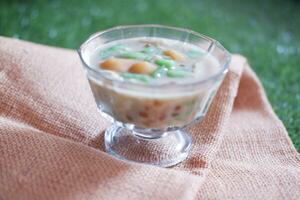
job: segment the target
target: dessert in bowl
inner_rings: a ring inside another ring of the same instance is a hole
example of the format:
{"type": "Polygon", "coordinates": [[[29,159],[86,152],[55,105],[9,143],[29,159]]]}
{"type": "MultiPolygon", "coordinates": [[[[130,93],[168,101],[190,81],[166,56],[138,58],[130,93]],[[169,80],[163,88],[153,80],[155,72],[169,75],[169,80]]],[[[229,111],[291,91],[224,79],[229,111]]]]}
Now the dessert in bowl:
{"type": "Polygon", "coordinates": [[[134,25],[113,28],[93,35],[83,43],[78,51],[85,68],[90,85],[98,107],[103,114],[113,121],[113,125],[105,131],[105,145],[107,152],[121,159],[163,166],[172,166],[185,159],[191,146],[191,139],[185,131],[187,125],[201,120],[205,115],[214,96],[228,69],[230,54],[215,40],[189,30],[157,25],[134,25]]]}

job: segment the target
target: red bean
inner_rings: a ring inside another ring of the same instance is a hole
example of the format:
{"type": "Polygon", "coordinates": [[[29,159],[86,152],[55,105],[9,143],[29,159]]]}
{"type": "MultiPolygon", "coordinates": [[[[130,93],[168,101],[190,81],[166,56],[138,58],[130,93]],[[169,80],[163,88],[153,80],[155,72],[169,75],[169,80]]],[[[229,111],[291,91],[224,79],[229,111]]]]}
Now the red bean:
{"type": "Polygon", "coordinates": [[[141,112],[139,112],[139,116],[143,117],[144,118],[148,118],[148,113],[143,111],[141,112]]]}
{"type": "Polygon", "coordinates": [[[177,105],[174,110],[177,111],[179,111],[181,109],[181,105],[177,105]]]}
{"type": "Polygon", "coordinates": [[[126,115],[127,120],[129,121],[133,121],[133,119],[130,115],[126,115]]]}
{"type": "Polygon", "coordinates": [[[158,100],[154,100],[153,104],[155,105],[153,106],[159,106],[163,105],[163,102],[158,100]]]}
{"type": "Polygon", "coordinates": [[[174,114],[173,112],[171,116],[174,117],[178,116],[180,114],[176,112],[174,112],[174,114]]]}
{"type": "Polygon", "coordinates": [[[162,113],[164,114],[160,115],[158,119],[161,121],[165,120],[166,118],[166,114],[162,113]]]}
{"type": "Polygon", "coordinates": [[[150,108],[147,104],[144,109],[146,110],[144,111],[149,111],[150,109],[150,108]]]}

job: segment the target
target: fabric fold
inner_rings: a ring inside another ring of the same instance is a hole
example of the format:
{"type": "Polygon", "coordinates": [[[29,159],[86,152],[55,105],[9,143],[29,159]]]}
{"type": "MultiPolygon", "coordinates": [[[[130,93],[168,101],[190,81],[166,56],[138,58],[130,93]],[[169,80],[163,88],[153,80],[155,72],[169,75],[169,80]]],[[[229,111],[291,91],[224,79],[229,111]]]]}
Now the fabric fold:
{"type": "Polygon", "coordinates": [[[211,162],[211,167],[207,176],[197,195],[197,199],[217,199],[221,198],[226,199],[300,199],[300,156],[292,144],[285,128],[273,111],[267,99],[261,84],[255,74],[246,64],[241,77],[236,99],[229,119],[224,128],[224,136],[221,143],[219,151],[217,152],[215,160],[211,162]]]}
{"type": "Polygon", "coordinates": [[[207,114],[203,121],[192,126],[188,130],[193,140],[193,146],[190,154],[186,160],[175,167],[166,169],[147,165],[123,162],[112,157],[105,153],[103,147],[103,133],[109,124],[98,111],[82,67],[75,51],[35,44],[19,40],[0,37],[0,183],[0,199],[146,199],[235,199],[256,197],[261,200],[268,196],[276,198],[296,199],[300,194],[299,155],[291,144],[284,127],[273,111],[256,76],[250,69],[245,58],[236,54],[232,58],[230,69],[217,93],[207,114]],[[289,194],[285,189],[294,192],[289,194]]]}

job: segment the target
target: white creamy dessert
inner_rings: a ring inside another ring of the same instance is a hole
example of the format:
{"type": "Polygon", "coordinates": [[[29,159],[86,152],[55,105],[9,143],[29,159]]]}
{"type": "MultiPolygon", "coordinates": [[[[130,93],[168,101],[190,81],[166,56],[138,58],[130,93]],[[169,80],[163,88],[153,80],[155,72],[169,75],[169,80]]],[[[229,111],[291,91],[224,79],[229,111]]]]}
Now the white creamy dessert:
{"type": "Polygon", "coordinates": [[[95,49],[88,58],[87,64],[102,73],[106,80],[89,77],[90,84],[97,103],[102,111],[112,116],[114,119],[123,123],[132,124],[138,127],[145,128],[164,129],[170,127],[182,127],[197,118],[202,117],[205,113],[211,98],[219,85],[221,80],[216,80],[199,85],[199,82],[215,75],[221,70],[220,64],[214,56],[197,46],[176,40],[150,37],[142,37],[138,38],[119,40],[102,45],[95,49]],[[173,89],[165,89],[168,87],[173,89]]]}

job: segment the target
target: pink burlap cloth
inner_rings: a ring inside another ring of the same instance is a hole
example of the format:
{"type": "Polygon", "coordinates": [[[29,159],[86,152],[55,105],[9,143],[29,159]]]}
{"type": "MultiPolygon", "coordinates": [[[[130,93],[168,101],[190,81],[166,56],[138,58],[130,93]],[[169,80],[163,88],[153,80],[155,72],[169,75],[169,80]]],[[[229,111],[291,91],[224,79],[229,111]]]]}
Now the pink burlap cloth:
{"type": "Polygon", "coordinates": [[[293,146],[281,121],[275,115],[256,76],[242,56],[234,55],[228,73],[211,106],[203,122],[192,126],[189,130],[193,140],[193,148],[188,158],[176,167],[166,169],[147,165],[122,162],[112,157],[103,151],[103,132],[109,124],[99,114],[78,56],[75,51],[44,46],[22,41],[0,37],[0,200],[21,199],[39,200],[44,199],[114,199],[118,200],[133,199],[141,200],[156,199],[300,199],[300,157],[293,146]]]}

